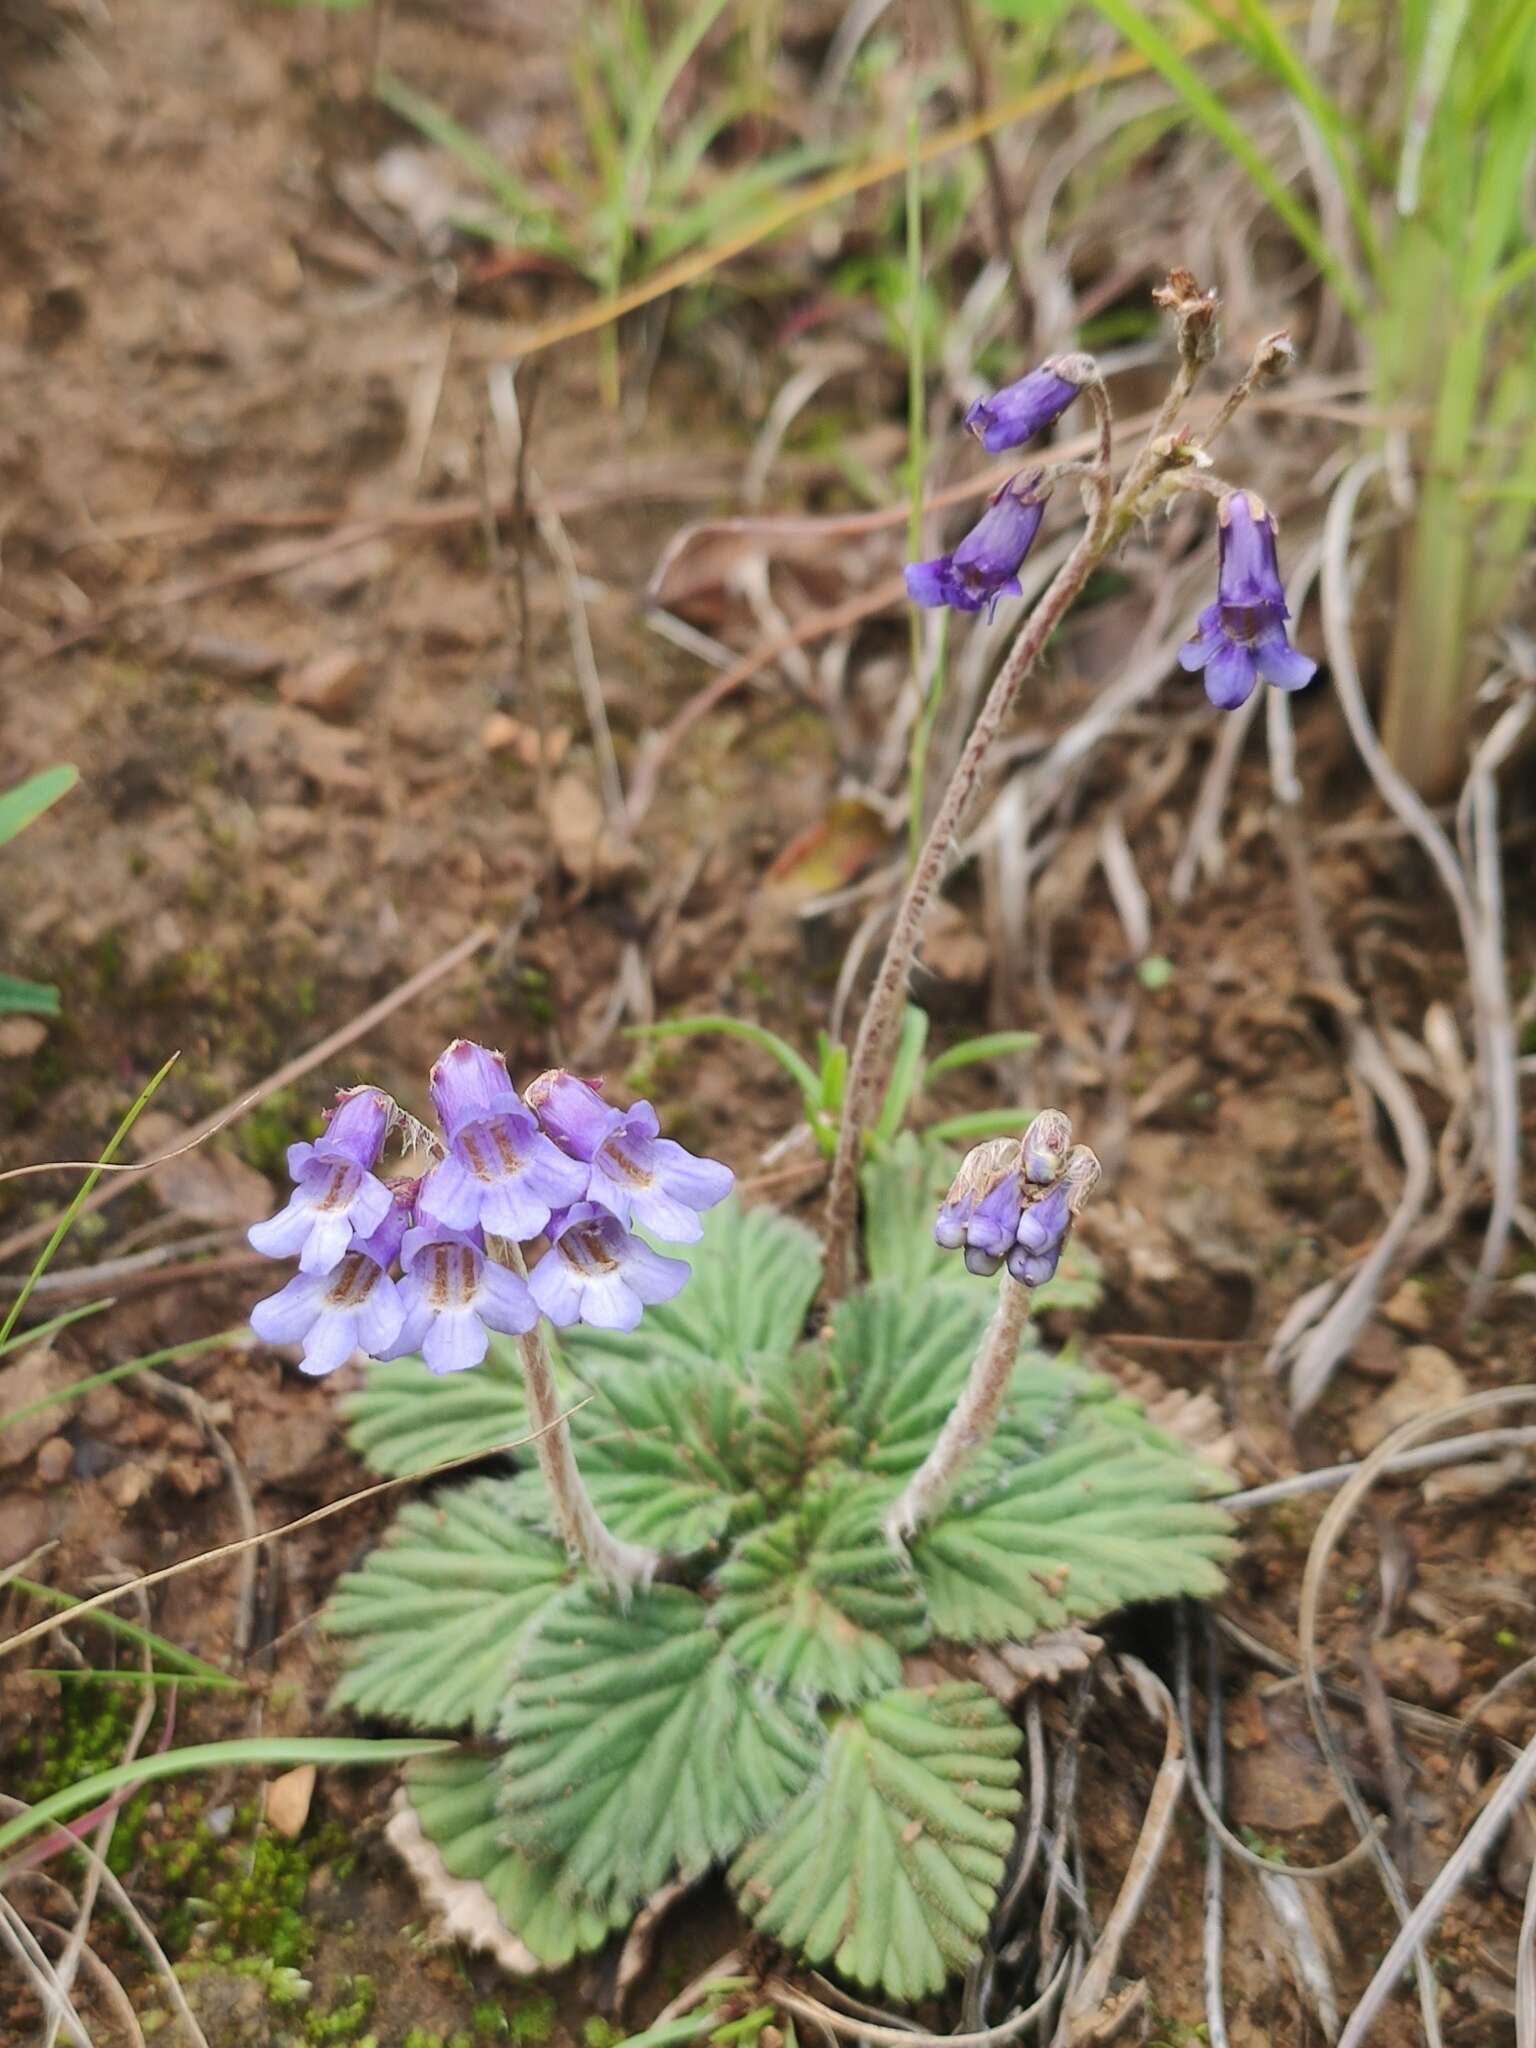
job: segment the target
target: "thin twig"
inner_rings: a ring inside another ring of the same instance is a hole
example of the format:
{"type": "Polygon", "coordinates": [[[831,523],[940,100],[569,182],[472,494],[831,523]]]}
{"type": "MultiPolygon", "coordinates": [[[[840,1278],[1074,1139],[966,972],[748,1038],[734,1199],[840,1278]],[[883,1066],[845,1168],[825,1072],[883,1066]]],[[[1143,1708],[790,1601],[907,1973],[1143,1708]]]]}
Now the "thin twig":
{"type": "Polygon", "coordinates": [[[842,2039],[878,2044],[878,2048],[998,2048],[1022,2035],[1048,2009],[1060,1986],[1066,1966],[1063,1962],[1041,1995],[1028,2007],[995,2026],[984,2030],[940,2035],[925,2031],[891,2028],[845,2015],[798,1991],[779,1978],[767,1978],[763,1987],[765,1997],[785,2010],[822,2027],[842,2039]]]}
{"type": "Polygon", "coordinates": [[[1187,1770],[1178,1717],[1172,1699],[1162,1681],[1132,1656],[1118,1660],[1148,1714],[1160,1714],[1164,1724],[1165,1748],[1136,1846],[1110,1913],[1086,1967],[1066,2005],[1057,2038],[1066,2045],[1093,2040],[1125,1942],[1136,1923],[1167,1846],[1187,1770]]]}
{"type": "MultiPolygon", "coordinates": [[[[410,1473],[379,1481],[272,1528],[213,1547],[76,1602],[0,1642],[0,1657],[31,1643],[127,1595],[167,1581],[196,1568],[237,1555],[246,1548],[295,1533],[365,1501],[407,1485],[418,1484],[447,1473],[523,1447],[538,1440],[536,1431],[477,1449],[410,1473]]],[[[559,1419],[567,1420],[586,1400],[573,1403],[559,1419]]]]}
{"type": "Polygon", "coordinates": [[[0,1938],[16,1957],[24,1973],[32,1982],[46,2013],[69,2027],[72,2039],[82,2048],[92,2048],[91,2040],[73,2006],[60,1988],[53,1968],[16,1908],[0,1893],[0,1938]]]}
{"type": "MultiPolygon", "coordinates": [[[[209,2044],[186,1999],[175,1970],[160,1945],[151,1927],[121,1882],[89,1841],[79,1840],[73,1851],[86,1860],[88,1867],[96,1871],[100,1886],[139,1942],[164,1987],[165,1993],[194,2048],[209,2048],[209,2044]]],[[[25,1802],[0,1793],[0,1811],[10,1815],[23,1814],[28,1810],[25,1802]]]]}
{"type": "MultiPolygon", "coordinates": [[[[1533,1739],[1411,1912],[1355,2008],[1338,2043],[1338,2048],[1360,2048],[1411,1956],[1422,1957],[1424,1941],[1472,1872],[1477,1869],[1536,1782],[1536,1743],[1533,1739]]],[[[1528,1942],[1532,1924],[1531,1892],[1528,1896],[1521,1934],[1528,1942]]],[[[1529,1957],[1522,1957],[1519,1965],[1527,1994],[1531,1988],[1529,1957]]]]}
{"type": "MultiPolygon", "coordinates": [[[[1536,1446],[1536,1426],[1511,1426],[1467,1435],[1452,1442],[1421,1447],[1392,1459],[1381,1476],[1391,1476],[1465,1462],[1474,1457],[1498,1450],[1536,1446]]],[[[1221,1505],[1230,1512],[1247,1511],[1313,1492],[1328,1491],[1343,1485],[1360,1470],[1362,1461],[1353,1461],[1301,1473],[1223,1497],[1221,1505]]]]}

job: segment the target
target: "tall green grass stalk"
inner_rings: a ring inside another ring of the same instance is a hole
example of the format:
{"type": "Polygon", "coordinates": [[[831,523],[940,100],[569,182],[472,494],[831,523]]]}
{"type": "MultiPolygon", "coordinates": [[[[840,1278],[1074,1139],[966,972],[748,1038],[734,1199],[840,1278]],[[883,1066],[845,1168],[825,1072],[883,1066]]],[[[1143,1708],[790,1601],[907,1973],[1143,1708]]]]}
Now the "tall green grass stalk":
{"type": "Polygon", "coordinates": [[[1536,261],[1522,223],[1522,195],[1536,139],[1536,7],[1528,0],[1411,0],[1359,10],[1337,33],[1333,65],[1385,67],[1388,84],[1368,122],[1352,120],[1330,87],[1325,65],[1308,66],[1285,29],[1286,13],[1262,0],[1149,8],[1134,0],[1091,1],[1171,87],[1186,111],[1245,171],[1356,323],[1370,357],[1377,417],[1405,423],[1417,498],[1395,549],[1383,686],[1382,733],[1395,764],[1425,794],[1443,794],[1464,776],[1469,705],[1490,659],[1489,637],[1510,602],[1536,510],[1536,440],[1529,423],[1536,394],[1536,261]],[[1353,247],[1331,245],[1316,204],[1283,180],[1254,141],[1245,113],[1266,81],[1289,94],[1345,204],[1353,247]],[[1247,69],[1216,92],[1179,46],[1187,13],[1216,32],[1247,69]]]}

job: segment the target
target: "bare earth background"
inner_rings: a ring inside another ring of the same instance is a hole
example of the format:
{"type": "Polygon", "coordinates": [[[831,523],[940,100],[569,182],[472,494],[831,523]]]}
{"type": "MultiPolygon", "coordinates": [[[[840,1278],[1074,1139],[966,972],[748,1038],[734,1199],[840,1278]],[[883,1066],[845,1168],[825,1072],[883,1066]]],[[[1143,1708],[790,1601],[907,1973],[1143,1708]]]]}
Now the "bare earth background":
{"type": "MultiPolygon", "coordinates": [[[[486,377],[510,331],[580,299],[558,275],[481,278],[484,250],[440,234],[442,165],[368,100],[369,22],[236,4],[112,0],[110,13],[10,0],[0,9],[0,279],[3,779],[72,759],[82,787],[4,855],[4,964],[61,984],[61,1021],[0,1020],[0,1118],[6,1162],[88,1157],[167,1052],[183,1056],[139,1135],[156,1151],[488,921],[496,937],[366,1039],[80,1230],[77,1264],[217,1234],[206,1274],[125,1281],[118,1308],[0,1372],[5,1409],[137,1353],[239,1326],[258,1281],[238,1228],[274,1205],[272,1177],[336,1085],[367,1077],[420,1105],[426,1064],[458,1032],[497,1042],[524,1074],[561,1059],[653,1093],[670,1128],[791,1205],[816,1192],[805,1151],[761,1164],[799,1111],[776,1069],[739,1045],[638,1050],[621,1021],[727,1008],[807,1042],[827,1015],[858,906],[802,916],[805,903],[897,854],[897,839],[834,803],[874,778],[906,654],[899,612],[833,641],[843,668],[770,664],[679,744],[631,846],[613,831],[575,677],[566,598],[548,550],[510,521],[498,580],[482,525],[486,377]],[[543,696],[558,815],[539,819],[534,677],[543,696]],[[528,671],[517,653],[518,554],[529,600],[528,671]]],[[[1516,1291],[1467,1328],[1454,1258],[1393,1298],[1294,1445],[1262,1349],[1287,1305],[1377,1235],[1395,1171],[1350,1097],[1334,999],[1303,967],[1259,749],[1239,772],[1214,873],[1176,910],[1163,892],[1214,731],[1191,680],[1178,677],[1092,755],[1011,988],[994,973],[990,906],[965,882],[926,954],[936,1042],[1004,1022],[1045,1032],[1034,1073],[972,1076],[935,1108],[1060,1098],[1112,1168],[1084,1234],[1106,1265],[1107,1297],[1086,1337],[1102,1367],[1218,1394],[1249,1481],[1359,1453],[1414,1407],[1528,1377],[1536,1298],[1516,1291]],[[1155,899],[1163,986],[1138,984],[1097,852],[1118,817],[1155,899]],[[1130,1001],[1125,1042],[1105,1058],[1104,1022],[1130,1001]]],[[[564,513],[621,766],[710,679],[705,666],[647,626],[636,601],[666,538],[693,518],[739,509],[742,470],[807,308],[863,352],[858,376],[825,401],[841,450],[882,473],[901,453],[901,371],[861,313],[826,306],[812,237],[758,254],[777,279],[761,305],[722,291],[708,319],[625,330],[626,406],[605,410],[590,339],[544,358],[529,433],[540,493],[564,513]]],[[[226,1435],[239,1486],[198,1418],[133,1380],[0,1435],[0,1566],[52,1544],[31,1574],[80,1592],[242,1534],[240,1488],[263,1527],[364,1484],[334,1417],[345,1378],[315,1386],[270,1355],[227,1346],[176,1369],[226,1435]]],[[[1536,1646],[1536,1539],[1522,1465],[1383,1489],[1346,1544],[1325,1596],[1329,1649],[1348,1678],[1363,1659],[1395,1696],[1457,1716],[1536,1646]]],[[[569,1973],[552,2019],[482,1962],[433,1952],[413,1933],[420,1909],[378,1834],[393,1790],[381,1774],[324,1774],[306,1826],[333,1845],[304,1866],[317,2006],[341,2012],[359,1972],[380,1988],[366,2025],[384,2048],[469,2027],[576,2038],[609,1996],[612,1958],[569,1973]]],[[[1464,973],[1447,908],[1361,784],[1330,706],[1307,699],[1301,729],[1316,891],[1355,988],[1414,1041],[1464,973]]],[[[333,1654],[311,1622],[336,1575],[363,1555],[390,1509],[375,1503],[263,1552],[252,1614],[251,1697],[189,1693],[174,1738],[325,1730],[333,1654]]],[[[561,19],[487,4],[393,19],[388,62],[465,119],[535,136],[568,119],[561,19]]],[[[1324,1861],[1352,1840],[1296,1691],[1231,1650],[1232,1820],[1298,1861],[1324,1861]]],[[[711,541],[667,587],[672,608],[736,653],[897,573],[903,529],[783,552],[768,596],[749,551],[711,541]]],[[[1511,2041],[1509,1974],[1532,1841],[1518,1833],[1436,1937],[1448,2041],[1511,2041]]],[[[1166,543],[1152,536],[1132,573],[1065,633],[1023,714],[1035,739],[1064,728],[1129,659],[1166,543]]],[[[1103,1912],[1135,1839],[1159,1744],[1129,1705],[1090,1718],[1083,1764],[1094,1907],[1103,1912]]],[[[1190,1813],[1125,1960],[1150,1980],[1160,2039],[1199,2019],[1200,1830],[1190,1813]]],[[[1462,1795],[1443,1748],[1347,1720],[1361,1782],[1395,1805],[1411,1870],[1443,1860],[1462,1795]]],[[[1320,2040],[1251,1879],[1232,1877],[1227,1992],[1235,2044],[1320,2040]]],[[[1283,1655],[1292,1649],[1299,1575],[1323,1496],[1254,1519],[1227,1611],[1283,1655]]],[[[235,1669],[238,1570],[214,1564],[169,1583],[151,1603],[157,1632],[235,1669]]],[[[1255,485],[1298,506],[1331,447],[1325,417],[1246,421],[1233,443],[1255,485]]],[[[1321,1894],[1341,1990],[1358,1990],[1391,1935],[1376,1881],[1364,1869],[1321,1894]]],[[[215,2046],[286,2038],[259,1981],[204,1961],[191,1990],[215,2046]]],[[[10,1673],[7,1789],[23,1790],[70,1711],[67,1684],[10,1673]]],[[[724,1903],[696,1895],[662,1927],[637,2014],[730,1940],[724,1903]]],[[[802,438],[772,471],[775,510],[848,509],[825,439],[802,438]]],[[[1188,248],[1136,248],[1130,225],[1090,242],[1099,269],[1137,296],[1188,248]]],[[[149,1841],[255,1796],[251,1785],[191,1783],[139,1819],[149,1841]]],[[[157,1997],[123,1928],[98,1913],[96,1945],[140,2004],[157,1997]]],[[[53,1211],[64,1177],[6,1187],[0,1232],[53,1211]]],[[[1234,352],[1288,315],[1282,279],[1235,311],[1234,352]]],[[[165,1922],[179,1882],[146,1853],[128,1878],[153,1923],[165,1922]]],[[[38,2011],[13,1977],[0,1988],[0,2036],[31,2041],[38,2011]]],[[[1492,1708],[1486,1726],[1523,1743],[1536,1715],[1529,1687],[1492,1708]]],[[[1168,1618],[1131,1616],[1123,1639],[1166,1669],[1168,1618]]],[[[825,44],[815,9],[789,10],[785,66],[825,44]]],[[[1531,905],[1514,893],[1512,944],[1531,960],[1531,905]]],[[[1530,815],[1515,813],[1510,872],[1529,867],[1530,815]]],[[[1425,1055],[1425,1101],[1453,1084],[1425,1055]]]]}

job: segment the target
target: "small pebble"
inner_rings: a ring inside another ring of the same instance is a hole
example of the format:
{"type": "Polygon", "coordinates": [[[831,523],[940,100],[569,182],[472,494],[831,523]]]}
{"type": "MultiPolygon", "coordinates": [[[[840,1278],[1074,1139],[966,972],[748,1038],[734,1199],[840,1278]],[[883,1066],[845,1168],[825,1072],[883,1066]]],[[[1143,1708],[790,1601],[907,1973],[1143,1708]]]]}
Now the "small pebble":
{"type": "Polygon", "coordinates": [[[37,1476],[43,1484],[52,1486],[62,1483],[69,1475],[73,1462],[74,1453],[72,1444],[64,1436],[55,1436],[46,1440],[38,1449],[35,1461],[37,1476]]]}

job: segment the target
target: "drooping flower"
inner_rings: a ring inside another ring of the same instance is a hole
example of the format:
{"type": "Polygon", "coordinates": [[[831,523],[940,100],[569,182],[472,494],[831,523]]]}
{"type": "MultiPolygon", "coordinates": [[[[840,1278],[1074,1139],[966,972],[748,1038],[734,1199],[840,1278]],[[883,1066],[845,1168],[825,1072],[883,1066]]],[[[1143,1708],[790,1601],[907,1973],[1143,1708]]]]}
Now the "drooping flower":
{"type": "Polygon", "coordinates": [[[447,1142],[446,1157],[425,1177],[418,1208],[422,1221],[461,1233],[479,1228],[509,1240],[528,1240],[544,1230],[552,1213],[581,1198],[588,1175],[552,1143],[511,1084],[503,1056],[462,1038],[449,1045],[431,1070],[430,1093],[447,1142]]]}
{"type": "Polygon", "coordinates": [[[966,413],[964,424],[988,453],[999,453],[1024,444],[1054,422],[1075,401],[1094,372],[1090,359],[1082,356],[1051,357],[1025,376],[985,399],[976,401],[966,413]]]}
{"type": "Polygon", "coordinates": [[[357,1351],[376,1358],[389,1352],[401,1333],[406,1308],[390,1269],[398,1255],[409,1220],[411,1189],[396,1192],[384,1221],[369,1237],[357,1241],[328,1274],[299,1273],[276,1293],[254,1305],[249,1320],[257,1335],[272,1344],[302,1344],[301,1370],[316,1377],[334,1371],[357,1351]]]}
{"type": "Polygon", "coordinates": [[[248,1230],[248,1240],[257,1251],[274,1258],[298,1255],[301,1274],[326,1275],[338,1265],[355,1237],[364,1239],[379,1229],[391,1210],[391,1192],[373,1175],[395,1107],[390,1098],[377,1088],[363,1087],[343,1093],[320,1140],[290,1146],[286,1164],[296,1187],[288,1203],[278,1214],[248,1230]]]}
{"type": "Polygon", "coordinates": [[[596,1328],[627,1331],[637,1327],[644,1309],[671,1300],[690,1279],[687,1262],[663,1257],[630,1233],[605,1206],[581,1201],[551,1223],[551,1246],[530,1274],[529,1289],[534,1303],[557,1327],[567,1327],[579,1321],[596,1328]]]}
{"type": "Polygon", "coordinates": [[[970,614],[994,606],[999,596],[1023,594],[1018,573],[1035,540],[1044,515],[1044,497],[1035,494],[1041,478],[1039,471],[1010,480],[993,498],[983,516],[951,553],[907,566],[904,579],[912,602],[925,607],[945,606],[970,614]]]}
{"type": "Polygon", "coordinates": [[[400,1251],[404,1275],[398,1286],[403,1308],[402,1325],[389,1350],[375,1355],[397,1357],[418,1352],[432,1373],[448,1374],[480,1365],[488,1348],[488,1329],[514,1336],[532,1329],[539,1316],[527,1283],[517,1274],[489,1258],[478,1236],[425,1224],[407,1232],[400,1251]]]}
{"type": "Polygon", "coordinates": [[[1206,693],[1213,706],[1228,711],[1245,704],[1260,679],[1288,692],[1301,689],[1316,673],[1316,664],[1290,646],[1285,623],[1289,616],[1278,566],[1275,518],[1253,493],[1232,490],[1221,499],[1219,514],[1219,562],[1217,602],[1200,613],[1197,634],[1180,649],[1179,662],[1186,671],[1203,670],[1206,693]]]}
{"type": "Polygon", "coordinates": [[[935,1242],[944,1250],[963,1248],[966,1268],[981,1278],[996,1272],[1014,1242],[1021,1211],[1020,1143],[1012,1139],[993,1139],[973,1148],[966,1156],[939,1211],[934,1227],[935,1242]]]}
{"type": "Polygon", "coordinates": [[[584,1199],[607,1209],[622,1225],[637,1224],[668,1242],[693,1243],[703,1235],[698,1213],[724,1200],[735,1182],[732,1171],[719,1162],[691,1154],[680,1143],[660,1136],[656,1112],[643,1100],[622,1111],[607,1103],[596,1089],[564,1070],[551,1070],[530,1084],[526,1095],[549,1135],[574,1159],[588,1165],[584,1199]]]}

